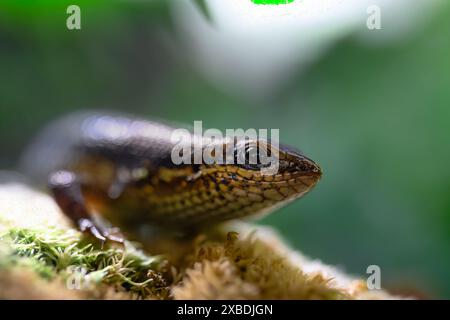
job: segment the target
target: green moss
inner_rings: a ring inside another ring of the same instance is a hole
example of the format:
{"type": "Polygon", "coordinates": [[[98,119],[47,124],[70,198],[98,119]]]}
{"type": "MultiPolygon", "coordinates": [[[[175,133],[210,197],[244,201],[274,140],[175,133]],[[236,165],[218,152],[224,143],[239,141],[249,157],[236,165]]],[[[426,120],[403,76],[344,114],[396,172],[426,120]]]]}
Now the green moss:
{"type": "Polygon", "coordinates": [[[85,243],[78,232],[70,230],[53,229],[38,230],[11,228],[2,236],[1,263],[0,267],[6,268],[19,265],[27,266],[38,274],[41,278],[51,280],[60,277],[69,284],[75,279],[81,280],[83,284],[81,289],[86,290],[94,289],[101,284],[105,284],[119,291],[134,293],[138,298],[168,298],[168,280],[164,273],[168,265],[162,256],[148,256],[138,249],[133,243],[127,242],[124,249],[120,248],[98,248],[90,244],[85,243]]]}

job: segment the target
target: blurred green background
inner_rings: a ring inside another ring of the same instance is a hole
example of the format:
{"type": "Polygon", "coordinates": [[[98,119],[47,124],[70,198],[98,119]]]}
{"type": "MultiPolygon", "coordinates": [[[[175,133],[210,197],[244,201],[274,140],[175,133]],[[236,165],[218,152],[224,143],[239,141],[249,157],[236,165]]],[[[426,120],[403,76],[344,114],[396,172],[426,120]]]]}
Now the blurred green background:
{"type": "Polygon", "coordinates": [[[350,35],[342,39],[306,69],[294,74],[290,81],[267,99],[251,99],[231,94],[210,82],[190,64],[176,55],[178,43],[170,7],[166,1],[77,2],[82,8],[82,31],[68,31],[65,27],[67,1],[6,1],[0,5],[0,169],[14,169],[21,151],[36,131],[51,119],[72,110],[83,108],[115,109],[189,123],[203,119],[205,127],[228,128],[279,128],[282,142],[300,147],[324,168],[324,178],[311,194],[261,221],[276,227],[293,246],[310,256],[338,266],[351,273],[364,276],[368,265],[375,264],[381,266],[383,286],[399,292],[417,292],[429,297],[450,298],[450,19],[450,4],[443,5],[426,23],[409,36],[381,47],[364,45],[350,35]]]}

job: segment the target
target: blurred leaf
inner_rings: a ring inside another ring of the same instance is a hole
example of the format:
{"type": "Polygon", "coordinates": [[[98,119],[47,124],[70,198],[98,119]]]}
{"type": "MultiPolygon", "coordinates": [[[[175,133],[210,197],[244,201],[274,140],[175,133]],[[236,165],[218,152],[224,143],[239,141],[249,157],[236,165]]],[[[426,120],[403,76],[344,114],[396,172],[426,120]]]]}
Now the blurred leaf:
{"type": "Polygon", "coordinates": [[[208,22],[211,22],[212,20],[212,18],[205,0],[193,0],[195,5],[196,5],[203,15],[206,18],[208,22]]]}

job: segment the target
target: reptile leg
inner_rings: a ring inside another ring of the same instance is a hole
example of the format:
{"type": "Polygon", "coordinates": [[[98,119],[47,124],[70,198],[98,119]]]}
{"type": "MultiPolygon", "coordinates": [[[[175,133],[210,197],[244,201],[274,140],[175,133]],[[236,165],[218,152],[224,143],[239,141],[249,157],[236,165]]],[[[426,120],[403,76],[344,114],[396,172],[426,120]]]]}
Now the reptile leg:
{"type": "Polygon", "coordinates": [[[115,235],[108,230],[95,223],[85,204],[85,200],[82,193],[80,184],[73,172],[63,170],[52,173],[49,177],[49,187],[53,193],[54,199],[65,215],[69,217],[77,226],[81,232],[88,234],[101,241],[102,245],[107,241],[123,244],[124,241],[122,237],[115,235]]]}

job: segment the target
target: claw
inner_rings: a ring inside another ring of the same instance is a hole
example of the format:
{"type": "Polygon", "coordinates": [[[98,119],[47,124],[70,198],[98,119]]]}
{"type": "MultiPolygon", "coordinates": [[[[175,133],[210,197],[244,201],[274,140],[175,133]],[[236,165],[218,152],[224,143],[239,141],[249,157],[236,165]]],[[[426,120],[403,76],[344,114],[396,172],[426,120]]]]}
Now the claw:
{"type": "Polygon", "coordinates": [[[117,229],[113,229],[116,234],[112,234],[111,232],[106,229],[101,228],[95,225],[91,220],[87,219],[80,219],[78,224],[80,231],[91,236],[100,241],[102,249],[104,244],[109,242],[119,244],[120,246],[124,246],[124,238],[120,235],[115,235],[118,233],[117,229]]]}

